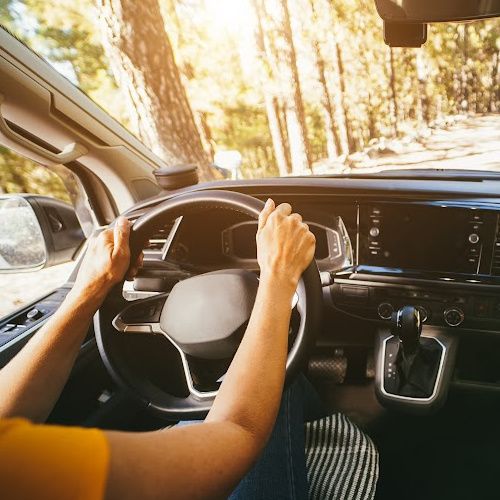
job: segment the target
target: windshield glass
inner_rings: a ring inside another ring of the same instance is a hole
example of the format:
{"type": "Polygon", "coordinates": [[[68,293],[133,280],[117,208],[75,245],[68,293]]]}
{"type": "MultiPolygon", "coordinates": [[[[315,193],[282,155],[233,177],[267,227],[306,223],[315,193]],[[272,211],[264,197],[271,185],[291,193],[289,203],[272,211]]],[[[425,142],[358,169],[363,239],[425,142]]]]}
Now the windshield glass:
{"type": "Polygon", "coordinates": [[[442,24],[429,26],[428,42],[420,49],[390,48],[383,43],[382,23],[371,0],[163,0],[119,1],[65,0],[1,0],[0,22],[36,51],[169,164],[197,163],[203,179],[226,178],[254,178],[295,175],[354,174],[400,169],[460,169],[490,171],[500,171],[500,22],[495,19],[466,24],[442,24]]]}

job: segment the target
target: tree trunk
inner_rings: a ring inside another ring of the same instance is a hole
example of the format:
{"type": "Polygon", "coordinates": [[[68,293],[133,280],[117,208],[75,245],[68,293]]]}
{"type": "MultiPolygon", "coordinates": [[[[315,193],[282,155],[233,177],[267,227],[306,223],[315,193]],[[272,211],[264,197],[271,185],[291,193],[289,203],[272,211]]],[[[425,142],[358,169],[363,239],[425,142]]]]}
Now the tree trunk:
{"type": "Polygon", "coordinates": [[[419,121],[423,122],[427,126],[430,124],[430,101],[427,82],[428,80],[428,73],[426,69],[421,50],[417,50],[415,54],[415,69],[417,77],[419,93],[419,105],[420,111],[419,121]]]}
{"type": "Polygon", "coordinates": [[[99,16],[103,46],[113,72],[119,86],[125,94],[132,130],[143,142],[168,163],[194,163],[198,165],[200,178],[204,180],[214,179],[215,175],[203,146],[175,61],[171,45],[166,32],[157,0],[142,0],[138,2],[131,0],[96,0],[99,16]]]}
{"type": "Polygon", "coordinates": [[[389,52],[389,80],[391,91],[391,98],[390,102],[392,122],[393,132],[393,136],[398,136],[399,132],[399,125],[398,121],[399,113],[397,96],[396,83],[396,79],[394,59],[393,49],[394,48],[390,47],[389,52]]]}
{"type": "Polygon", "coordinates": [[[252,4],[255,12],[257,22],[256,37],[256,43],[265,75],[261,80],[264,91],[264,96],[269,126],[274,149],[275,156],[280,176],[286,176],[292,172],[288,139],[286,133],[286,129],[283,125],[280,114],[280,110],[277,97],[269,90],[269,85],[268,81],[274,81],[274,70],[276,62],[272,44],[270,43],[269,36],[263,26],[263,21],[266,17],[265,6],[261,0],[253,0],[252,4]]]}
{"type": "Polygon", "coordinates": [[[490,94],[489,100],[488,111],[494,113],[498,112],[499,83],[499,71],[498,73],[500,58],[500,54],[498,50],[494,56],[492,61],[491,78],[491,86],[489,94],[490,94]]]}
{"type": "MultiPolygon", "coordinates": [[[[322,107],[325,130],[327,150],[327,154],[330,159],[339,156],[341,149],[341,143],[339,134],[336,126],[333,108],[327,83],[325,67],[326,67],[325,61],[321,53],[320,44],[313,34],[312,44],[315,56],[316,67],[321,90],[320,102],[322,107]]],[[[317,25],[317,15],[314,0],[310,0],[310,4],[312,13],[312,21],[313,25],[317,25]]]]}
{"type": "Polygon", "coordinates": [[[325,127],[328,157],[333,158],[337,157],[342,148],[339,134],[335,125],[335,121],[330,97],[325,74],[325,63],[321,55],[319,45],[317,41],[313,41],[316,58],[316,63],[318,74],[318,78],[321,88],[321,103],[323,110],[323,116],[325,127]]]}
{"type": "Polygon", "coordinates": [[[275,156],[279,171],[280,176],[285,176],[291,173],[290,152],[286,134],[286,130],[281,119],[278,99],[266,91],[265,101],[266,99],[266,107],[270,131],[273,143],[275,156]]]}
{"type": "Polygon", "coordinates": [[[345,85],[345,73],[344,69],[342,52],[339,44],[336,40],[335,44],[336,50],[336,57],[338,64],[338,71],[340,86],[340,96],[341,100],[340,104],[342,109],[343,118],[345,123],[345,129],[348,151],[349,154],[354,151],[354,143],[349,116],[349,114],[345,100],[345,92],[346,94],[345,85]]]}
{"type": "Polygon", "coordinates": [[[460,25],[462,30],[462,57],[461,80],[461,95],[462,99],[461,108],[462,112],[465,111],[469,111],[469,105],[470,107],[469,99],[468,72],[467,66],[468,56],[468,24],[464,24],[460,25]]]}
{"type": "Polygon", "coordinates": [[[296,60],[296,54],[292,36],[291,25],[287,0],[268,0],[267,5],[271,8],[267,10],[271,15],[276,31],[280,35],[282,48],[277,54],[280,76],[280,81],[283,93],[292,167],[293,173],[298,174],[310,171],[311,167],[310,151],[305,118],[305,113],[302,98],[296,60]]]}
{"type": "Polygon", "coordinates": [[[196,114],[197,121],[197,125],[202,139],[202,143],[207,154],[213,160],[215,153],[214,141],[213,139],[211,130],[207,120],[207,112],[198,111],[196,114]]]}
{"type": "Polygon", "coordinates": [[[329,44],[331,48],[332,54],[331,62],[333,79],[332,92],[340,143],[340,151],[342,155],[349,155],[352,151],[352,137],[344,95],[345,89],[345,77],[341,50],[333,29],[328,33],[329,39],[329,44]]]}

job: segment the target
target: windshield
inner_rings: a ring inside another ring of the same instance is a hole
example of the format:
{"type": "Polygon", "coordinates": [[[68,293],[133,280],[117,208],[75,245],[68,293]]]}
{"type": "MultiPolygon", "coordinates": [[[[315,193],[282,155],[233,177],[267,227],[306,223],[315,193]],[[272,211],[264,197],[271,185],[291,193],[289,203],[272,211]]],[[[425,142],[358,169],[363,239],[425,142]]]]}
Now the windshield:
{"type": "Polygon", "coordinates": [[[389,48],[383,43],[382,23],[371,0],[154,0],[131,1],[51,0],[0,0],[0,22],[17,35],[169,164],[197,163],[202,179],[225,178],[258,178],[275,176],[353,174],[402,169],[461,169],[491,172],[500,170],[500,23],[497,19],[465,24],[430,25],[428,41],[422,49],[389,48]]]}

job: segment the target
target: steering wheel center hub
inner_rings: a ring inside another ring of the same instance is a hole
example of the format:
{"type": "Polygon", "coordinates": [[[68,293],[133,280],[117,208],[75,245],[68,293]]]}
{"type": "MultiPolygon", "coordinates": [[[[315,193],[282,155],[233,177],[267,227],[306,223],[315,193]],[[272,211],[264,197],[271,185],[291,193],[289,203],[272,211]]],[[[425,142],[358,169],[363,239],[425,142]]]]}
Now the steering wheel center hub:
{"type": "Polygon", "coordinates": [[[251,272],[239,269],[232,269],[207,273],[182,281],[175,285],[166,302],[160,317],[161,328],[186,354],[203,359],[222,359],[232,357],[237,350],[254,305],[258,286],[258,277],[251,272]]]}

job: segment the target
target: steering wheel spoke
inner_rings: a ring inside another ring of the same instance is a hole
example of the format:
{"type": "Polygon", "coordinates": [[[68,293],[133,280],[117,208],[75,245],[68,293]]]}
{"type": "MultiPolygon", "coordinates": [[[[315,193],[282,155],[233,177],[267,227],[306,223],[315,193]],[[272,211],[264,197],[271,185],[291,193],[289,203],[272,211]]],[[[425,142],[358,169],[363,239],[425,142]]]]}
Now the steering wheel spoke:
{"type": "Polygon", "coordinates": [[[112,322],[115,329],[121,332],[141,334],[163,334],[160,324],[160,318],[162,310],[168,296],[168,294],[161,294],[156,296],[135,301],[126,307],[116,315],[112,322]]]}

